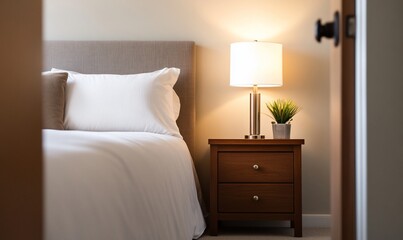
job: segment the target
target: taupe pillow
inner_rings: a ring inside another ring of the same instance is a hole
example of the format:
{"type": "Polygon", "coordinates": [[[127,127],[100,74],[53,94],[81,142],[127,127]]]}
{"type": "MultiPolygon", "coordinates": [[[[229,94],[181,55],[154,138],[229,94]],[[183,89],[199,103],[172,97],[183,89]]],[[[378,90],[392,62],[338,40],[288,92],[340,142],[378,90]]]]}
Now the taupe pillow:
{"type": "Polygon", "coordinates": [[[65,95],[66,84],[68,73],[64,72],[43,72],[42,75],[42,129],[50,129],[63,130],[64,128],[63,122],[64,122],[65,95]]]}

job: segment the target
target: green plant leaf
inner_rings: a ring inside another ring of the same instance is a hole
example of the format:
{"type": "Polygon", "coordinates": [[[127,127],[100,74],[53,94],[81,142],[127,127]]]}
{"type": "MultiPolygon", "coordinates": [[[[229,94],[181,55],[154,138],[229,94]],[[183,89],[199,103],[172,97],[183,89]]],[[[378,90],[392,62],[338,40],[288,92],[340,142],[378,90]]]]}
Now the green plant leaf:
{"type": "Polygon", "coordinates": [[[278,99],[270,103],[266,103],[266,107],[267,107],[270,113],[272,118],[277,122],[275,123],[289,123],[296,114],[300,111],[300,107],[294,103],[295,102],[289,99],[287,100],[280,99],[278,99]]]}

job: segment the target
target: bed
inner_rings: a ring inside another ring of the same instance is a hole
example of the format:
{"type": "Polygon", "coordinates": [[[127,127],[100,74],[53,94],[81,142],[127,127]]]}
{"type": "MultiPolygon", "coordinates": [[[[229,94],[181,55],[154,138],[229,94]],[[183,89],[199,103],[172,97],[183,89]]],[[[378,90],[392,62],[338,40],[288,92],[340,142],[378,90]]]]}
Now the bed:
{"type": "Polygon", "coordinates": [[[75,239],[112,239],[116,240],[137,239],[198,239],[205,229],[200,188],[192,159],[194,151],[195,99],[195,71],[194,42],[80,41],[48,41],[44,43],[43,104],[43,147],[45,174],[45,240],[75,239]]]}

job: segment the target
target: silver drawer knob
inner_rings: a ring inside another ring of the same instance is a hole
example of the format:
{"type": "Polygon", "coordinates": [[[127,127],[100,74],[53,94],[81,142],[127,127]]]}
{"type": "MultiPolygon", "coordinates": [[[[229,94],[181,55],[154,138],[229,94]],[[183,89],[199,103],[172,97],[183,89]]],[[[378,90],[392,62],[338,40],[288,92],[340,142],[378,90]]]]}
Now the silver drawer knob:
{"type": "Polygon", "coordinates": [[[253,169],[256,170],[260,169],[259,168],[259,165],[255,164],[254,166],[253,164],[253,169]]]}
{"type": "Polygon", "coordinates": [[[256,195],[254,195],[253,198],[254,201],[258,201],[259,199],[260,198],[256,195]]]}

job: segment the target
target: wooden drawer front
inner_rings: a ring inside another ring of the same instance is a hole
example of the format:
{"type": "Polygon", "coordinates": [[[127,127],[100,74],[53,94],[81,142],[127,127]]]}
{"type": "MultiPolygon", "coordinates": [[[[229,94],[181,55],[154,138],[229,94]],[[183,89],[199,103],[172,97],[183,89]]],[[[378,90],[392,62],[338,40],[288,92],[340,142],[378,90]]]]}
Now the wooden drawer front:
{"type": "Polygon", "coordinates": [[[291,213],[294,211],[293,204],[293,184],[219,184],[218,189],[218,212],[251,212],[280,213],[278,212],[287,213],[291,213]],[[258,199],[254,199],[254,195],[258,197],[258,199]]]}
{"type": "Polygon", "coordinates": [[[278,182],[293,183],[293,153],[291,152],[278,153],[274,152],[220,152],[218,158],[218,182],[278,182]],[[258,165],[257,169],[254,169],[254,165],[258,165]]]}

